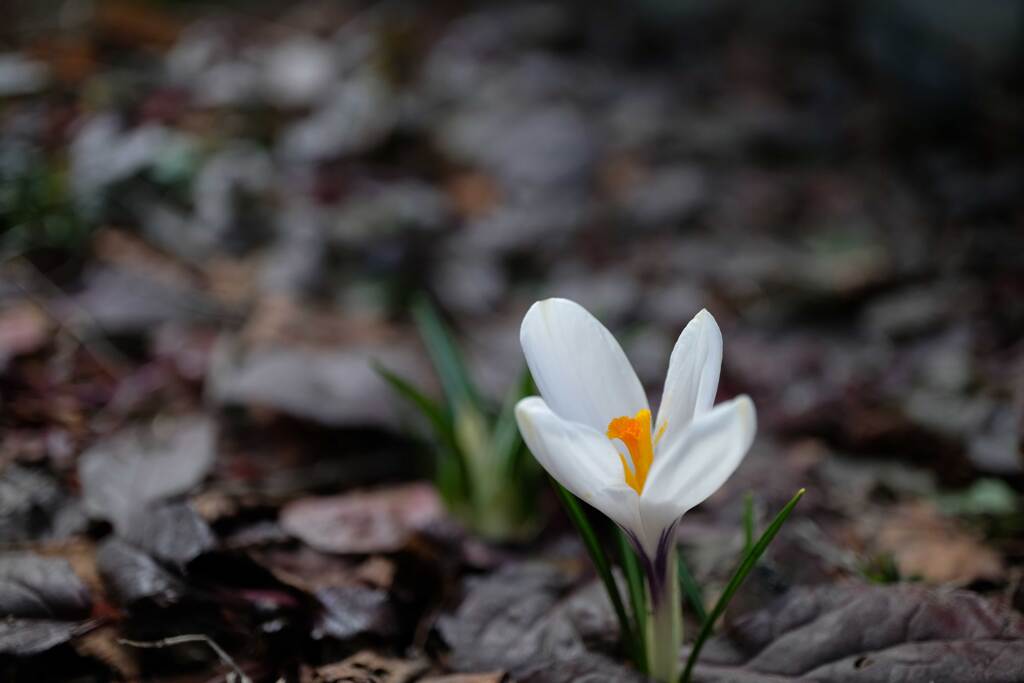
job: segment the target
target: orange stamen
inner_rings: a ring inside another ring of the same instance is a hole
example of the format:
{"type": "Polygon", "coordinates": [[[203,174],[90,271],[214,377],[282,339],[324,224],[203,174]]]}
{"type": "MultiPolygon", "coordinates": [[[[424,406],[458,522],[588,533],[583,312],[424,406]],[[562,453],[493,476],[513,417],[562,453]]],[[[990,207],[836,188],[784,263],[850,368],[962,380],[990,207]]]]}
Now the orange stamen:
{"type": "Polygon", "coordinates": [[[631,468],[624,457],[620,452],[626,483],[638,493],[642,493],[646,478],[653,461],[653,449],[651,427],[651,414],[648,409],[639,410],[633,418],[625,416],[615,418],[609,423],[606,434],[611,439],[620,439],[628,449],[632,463],[631,468]]]}

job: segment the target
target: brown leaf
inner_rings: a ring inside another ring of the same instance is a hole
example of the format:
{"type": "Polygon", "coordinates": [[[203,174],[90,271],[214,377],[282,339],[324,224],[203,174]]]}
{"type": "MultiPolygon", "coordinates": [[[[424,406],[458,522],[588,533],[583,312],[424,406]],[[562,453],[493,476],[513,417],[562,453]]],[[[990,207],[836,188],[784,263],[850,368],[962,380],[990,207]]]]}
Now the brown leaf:
{"type": "Polygon", "coordinates": [[[487,215],[494,209],[500,199],[500,191],[495,180],[486,174],[475,172],[468,172],[453,176],[448,180],[446,188],[455,206],[456,210],[461,216],[472,219],[487,215]]]}
{"type": "Polygon", "coordinates": [[[120,633],[116,626],[107,625],[96,629],[76,639],[73,644],[75,649],[79,654],[93,658],[102,662],[125,680],[137,680],[140,675],[140,666],[134,652],[120,642],[120,633]]]}
{"type": "Polygon", "coordinates": [[[502,683],[508,679],[503,672],[487,672],[485,673],[463,674],[454,674],[435,676],[430,676],[420,679],[418,683],[502,683]]]}
{"type": "Polygon", "coordinates": [[[991,603],[977,594],[960,590],[946,591],[906,584],[885,586],[845,585],[793,589],[764,609],[736,620],[727,635],[710,640],[694,676],[695,683],[813,681],[820,683],[929,683],[933,681],[970,681],[974,683],[1009,683],[1024,680],[1024,619],[1016,613],[991,603]]]}
{"type": "Polygon", "coordinates": [[[899,506],[886,513],[879,529],[867,537],[874,538],[877,550],[892,555],[902,576],[920,577],[931,583],[965,585],[977,580],[1000,582],[1005,576],[1005,566],[1000,555],[954,519],[942,516],[931,503],[918,502],[899,506]]]}
{"type": "Polygon", "coordinates": [[[428,668],[424,660],[409,660],[386,658],[369,651],[362,651],[341,662],[316,668],[309,683],[409,683],[428,668]]]}
{"type": "Polygon", "coordinates": [[[49,338],[51,325],[49,320],[36,306],[29,304],[22,304],[0,311],[0,367],[4,366],[9,359],[18,355],[35,351],[42,347],[49,338]]]}
{"type": "Polygon", "coordinates": [[[122,0],[106,0],[99,3],[96,12],[99,25],[106,37],[132,45],[143,45],[155,47],[168,47],[174,43],[181,29],[179,22],[175,15],[158,6],[142,5],[122,0]]]}
{"type": "Polygon", "coordinates": [[[325,552],[346,553],[369,553],[392,552],[399,550],[404,546],[411,533],[443,517],[443,506],[434,488],[422,482],[365,492],[357,492],[337,496],[301,499],[285,507],[281,512],[280,521],[283,528],[312,547],[325,552]]]}
{"type": "Polygon", "coordinates": [[[385,557],[372,555],[359,563],[351,558],[322,553],[304,545],[292,548],[274,548],[251,550],[248,555],[273,574],[280,581],[303,592],[312,593],[324,588],[343,587],[358,585],[387,590],[391,588],[396,570],[395,562],[385,557]]]}

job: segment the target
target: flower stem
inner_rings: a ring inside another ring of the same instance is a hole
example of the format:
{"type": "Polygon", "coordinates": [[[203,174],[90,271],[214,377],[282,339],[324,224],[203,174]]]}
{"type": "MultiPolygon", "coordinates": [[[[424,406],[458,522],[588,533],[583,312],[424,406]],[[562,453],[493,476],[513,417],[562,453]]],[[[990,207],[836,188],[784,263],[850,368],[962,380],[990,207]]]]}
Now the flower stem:
{"type": "Polygon", "coordinates": [[[678,556],[674,549],[666,554],[665,566],[661,568],[662,576],[648,577],[647,622],[646,628],[647,660],[650,675],[654,680],[664,683],[673,683],[677,680],[679,668],[679,655],[682,638],[682,608],[677,571],[678,556]]]}

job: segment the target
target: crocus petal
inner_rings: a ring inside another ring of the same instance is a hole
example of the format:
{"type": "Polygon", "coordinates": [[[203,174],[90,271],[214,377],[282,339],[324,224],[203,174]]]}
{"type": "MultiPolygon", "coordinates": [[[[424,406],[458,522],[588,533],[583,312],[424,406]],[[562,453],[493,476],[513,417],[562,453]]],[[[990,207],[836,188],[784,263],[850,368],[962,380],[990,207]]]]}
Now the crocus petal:
{"type": "Polygon", "coordinates": [[[714,318],[707,310],[701,310],[686,326],[678,338],[671,355],[657,419],[654,424],[656,434],[660,433],[658,451],[674,450],[678,441],[694,418],[711,409],[717,392],[722,360],[722,334],[714,318]]]}
{"type": "Polygon", "coordinates": [[[642,552],[647,556],[647,549],[656,547],[658,540],[648,533],[641,516],[640,505],[641,499],[632,488],[623,483],[617,483],[602,490],[601,495],[604,507],[603,512],[627,533],[642,552]]]}
{"type": "Polygon", "coordinates": [[[745,395],[717,406],[696,418],[671,450],[657,453],[642,495],[640,512],[646,525],[666,527],[718,490],[741,463],[751,444],[756,430],[756,414],[752,401],[745,395]]]}
{"type": "Polygon", "coordinates": [[[641,384],[621,347],[610,332],[594,317],[581,306],[567,299],[548,299],[534,304],[523,319],[520,339],[529,368],[542,396],[557,415],[568,421],[584,424],[603,434],[613,418],[632,415],[649,407],[641,384]]]}
{"type": "Polygon", "coordinates": [[[521,400],[516,407],[516,416],[520,431],[527,445],[537,460],[552,477],[572,493],[620,524],[632,524],[636,516],[637,494],[625,485],[620,457],[610,440],[603,434],[585,425],[564,420],[553,412],[540,397],[530,397],[521,400]],[[629,505],[624,505],[623,501],[606,495],[606,489],[623,486],[632,494],[634,501],[629,505]]]}

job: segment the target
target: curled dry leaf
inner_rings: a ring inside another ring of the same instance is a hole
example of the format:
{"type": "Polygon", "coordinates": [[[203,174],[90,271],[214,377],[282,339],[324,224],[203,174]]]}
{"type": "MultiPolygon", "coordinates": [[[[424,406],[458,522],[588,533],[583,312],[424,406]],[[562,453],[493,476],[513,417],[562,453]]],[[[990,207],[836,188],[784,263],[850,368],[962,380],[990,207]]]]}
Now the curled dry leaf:
{"type": "Polygon", "coordinates": [[[284,529],[312,547],[324,552],[365,554],[398,551],[404,546],[411,533],[443,517],[443,506],[435,490],[428,484],[416,483],[364,492],[357,492],[336,496],[301,499],[285,507],[281,512],[280,523],[284,529]]]}
{"type": "Polygon", "coordinates": [[[936,681],[970,681],[974,683],[1011,683],[1024,680],[1024,618],[969,591],[929,589],[923,586],[905,584],[882,586],[847,584],[793,589],[766,608],[735,620],[728,634],[710,641],[695,671],[695,683],[781,683],[785,681],[814,681],[818,683],[929,683],[936,681]]]}

